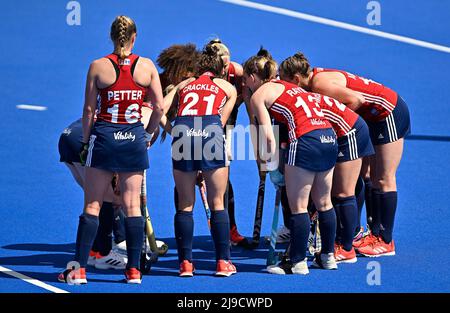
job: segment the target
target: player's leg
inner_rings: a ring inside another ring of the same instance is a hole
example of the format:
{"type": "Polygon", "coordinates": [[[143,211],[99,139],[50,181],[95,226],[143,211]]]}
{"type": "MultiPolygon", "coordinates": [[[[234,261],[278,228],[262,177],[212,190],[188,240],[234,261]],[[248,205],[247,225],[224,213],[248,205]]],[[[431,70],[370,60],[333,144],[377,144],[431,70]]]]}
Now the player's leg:
{"type": "Polygon", "coordinates": [[[227,276],[236,273],[236,268],[230,263],[230,225],[228,211],[224,209],[224,196],[227,187],[229,175],[229,167],[221,167],[212,170],[204,171],[203,173],[206,184],[208,201],[211,211],[211,233],[215,245],[217,266],[217,270],[216,275],[227,276]]]}
{"type": "Polygon", "coordinates": [[[334,245],[336,233],[336,216],[331,199],[331,190],[333,179],[333,174],[334,168],[326,171],[316,173],[311,190],[311,197],[318,212],[319,216],[318,220],[321,237],[321,250],[320,255],[316,255],[315,260],[313,265],[315,265],[325,269],[335,269],[337,268],[334,257],[334,245]]]}
{"type": "Polygon", "coordinates": [[[175,182],[175,188],[174,193],[176,196],[176,213],[174,219],[175,235],[177,246],[179,265],[180,263],[180,276],[185,277],[193,276],[192,253],[192,248],[194,227],[193,212],[192,212],[195,201],[195,190],[197,175],[197,171],[186,172],[174,169],[173,174],[175,182]]]}
{"type": "Polygon", "coordinates": [[[140,273],[138,270],[140,267],[140,255],[144,240],[144,219],[141,212],[140,193],[143,177],[143,172],[139,171],[140,172],[125,172],[119,174],[119,182],[121,194],[122,204],[127,216],[125,220],[125,229],[127,244],[127,252],[128,262],[126,267],[127,269],[127,283],[140,283],[141,279],[140,273]]]}
{"type": "MultiPolygon", "coordinates": [[[[83,273],[88,261],[90,251],[94,241],[99,223],[99,213],[107,187],[112,177],[112,173],[94,168],[86,168],[85,172],[86,182],[84,186],[84,204],[85,202],[83,213],[80,217],[78,226],[76,243],[75,260],[79,265],[80,269],[83,273]]],[[[67,281],[67,275],[70,274],[66,271],[59,276],[59,281],[67,281]]],[[[86,283],[85,275],[80,275],[83,277],[77,282],[82,283],[86,283]]]]}
{"type": "Polygon", "coordinates": [[[310,229],[310,218],[307,210],[310,192],[314,181],[315,173],[299,167],[285,164],[285,177],[287,196],[291,211],[290,224],[290,231],[291,237],[290,241],[291,245],[290,252],[290,259],[293,265],[292,271],[299,274],[308,274],[308,270],[306,264],[306,254],[310,229]]]}
{"type": "Polygon", "coordinates": [[[355,195],[355,191],[360,172],[362,160],[361,158],[355,160],[336,163],[333,177],[332,196],[333,205],[335,209],[338,223],[337,227],[339,230],[339,245],[336,246],[335,257],[337,261],[353,262],[356,261],[356,256],[352,245],[353,243],[354,234],[358,221],[358,212],[357,201],[355,195]]]}

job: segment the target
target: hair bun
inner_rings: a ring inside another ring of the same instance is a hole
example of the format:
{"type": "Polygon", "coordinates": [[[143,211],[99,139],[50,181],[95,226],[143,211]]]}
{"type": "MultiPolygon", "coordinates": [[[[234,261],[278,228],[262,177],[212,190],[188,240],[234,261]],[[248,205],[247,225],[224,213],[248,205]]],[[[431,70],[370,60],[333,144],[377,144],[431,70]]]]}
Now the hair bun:
{"type": "Polygon", "coordinates": [[[301,52],[298,52],[294,54],[293,57],[298,60],[303,61],[301,60],[306,60],[307,62],[307,59],[305,55],[301,52]]]}

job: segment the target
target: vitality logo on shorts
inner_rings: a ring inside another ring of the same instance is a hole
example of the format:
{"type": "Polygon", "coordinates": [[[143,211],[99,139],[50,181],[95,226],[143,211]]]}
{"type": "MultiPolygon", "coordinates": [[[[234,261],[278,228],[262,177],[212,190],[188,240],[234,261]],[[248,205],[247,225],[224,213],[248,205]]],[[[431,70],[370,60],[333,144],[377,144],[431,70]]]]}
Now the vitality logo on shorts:
{"type": "Polygon", "coordinates": [[[192,128],[186,131],[187,138],[188,137],[203,137],[205,139],[209,137],[209,133],[205,130],[201,130],[199,129],[197,130],[193,128],[192,128]]]}
{"type": "Polygon", "coordinates": [[[69,136],[71,134],[72,130],[71,128],[66,128],[63,130],[63,134],[67,136],[69,136]]]}
{"type": "Polygon", "coordinates": [[[135,135],[131,132],[127,132],[123,133],[120,131],[114,133],[114,139],[117,140],[131,140],[133,143],[135,140],[135,135]]]}
{"type": "Polygon", "coordinates": [[[312,119],[310,120],[311,124],[311,125],[315,125],[319,126],[327,124],[325,122],[325,121],[318,119],[312,119]]]}
{"type": "Polygon", "coordinates": [[[334,145],[336,141],[335,137],[331,136],[327,136],[321,135],[320,138],[321,143],[325,143],[327,144],[332,143],[334,145]]]}

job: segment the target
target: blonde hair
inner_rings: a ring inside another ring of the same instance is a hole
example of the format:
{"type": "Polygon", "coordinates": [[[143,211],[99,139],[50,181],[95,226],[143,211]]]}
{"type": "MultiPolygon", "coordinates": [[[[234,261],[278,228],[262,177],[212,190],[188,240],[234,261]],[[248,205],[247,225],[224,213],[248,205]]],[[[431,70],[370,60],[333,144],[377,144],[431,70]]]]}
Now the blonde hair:
{"type": "Polygon", "coordinates": [[[111,39],[115,45],[115,49],[120,48],[119,55],[120,59],[124,59],[128,56],[125,53],[125,48],[126,44],[130,42],[132,35],[137,32],[135,22],[128,16],[121,15],[116,17],[111,26],[110,35],[111,39]]]}
{"type": "Polygon", "coordinates": [[[247,75],[256,74],[261,80],[265,82],[270,80],[276,78],[277,74],[277,64],[268,51],[262,47],[261,47],[257,54],[257,55],[251,57],[245,62],[243,67],[244,71],[247,75]]]}
{"type": "Polygon", "coordinates": [[[289,78],[293,78],[295,74],[299,74],[303,77],[308,77],[309,73],[311,72],[311,68],[308,60],[304,54],[300,52],[298,52],[292,56],[287,58],[282,62],[280,66],[280,70],[283,74],[289,78]]]}
{"type": "Polygon", "coordinates": [[[230,56],[230,52],[227,46],[223,43],[221,41],[219,38],[216,38],[212,40],[205,46],[209,47],[213,47],[217,48],[217,54],[222,57],[223,56],[230,56]]]}

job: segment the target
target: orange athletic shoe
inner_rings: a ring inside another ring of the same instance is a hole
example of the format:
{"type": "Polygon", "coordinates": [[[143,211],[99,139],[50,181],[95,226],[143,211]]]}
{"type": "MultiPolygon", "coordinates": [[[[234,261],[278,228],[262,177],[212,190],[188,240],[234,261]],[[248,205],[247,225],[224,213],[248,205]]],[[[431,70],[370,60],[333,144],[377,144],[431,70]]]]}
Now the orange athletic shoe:
{"type": "Polygon", "coordinates": [[[76,269],[67,269],[58,276],[58,280],[59,282],[63,282],[74,285],[87,284],[86,273],[85,268],[80,268],[76,269]]]}
{"type": "Polygon", "coordinates": [[[369,245],[375,241],[376,241],[377,237],[375,236],[370,232],[369,233],[362,237],[360,240],[356,241],[353,242],[353,247],[357,250],[358,250],[363,247],[369,245]]]}
{"type": "Polygon", "coordinates": [[[354,248],[352,247],[351,251],[346,251],[341,244],[335,244],[335,248],[334,257],[335,257],[336,263],[356,263],[357,261],[356,253],[354,248]]]}
{"type": "Polygon", "coordinates": [[[130,268],[125,271],[126,282],[129,284],[141,284],[142,280],[142,276],[141,272],[137,269],[135,268],[130,268]]]}
{"type": "Polygon", "coordinates": [[[236,246],[244,246],[244,247],[249,244],[246,238],[239,234],[239,233],[236,226],[235,225],[231,227],[230,234],[230,239],[231,245],[236,246]]]}
{"type": "Polygon", "coordinates": [[[217,262],[216,273],[215,275],[217,276],[228,277],[232,275],[233,274],[237,273],[236,267],[231,263],[231,261],[222,260],[218,260],[217,262]]]}
{"type": "Polygon", "coordinates": [[[395,245],[393,239],[388,245],[380,236],[375,238],[377,239],[370,244],[360,248],[358,250],[359,253],[367,257],[393,256],[395,255],[395,245]]]}
{"type": "Polygon", "coordinates": [[[193,264],[187,260],[183,260],[183,261],[180,265],[179,277],[193,277],[193,275],[195,271],[193,264]]]}

